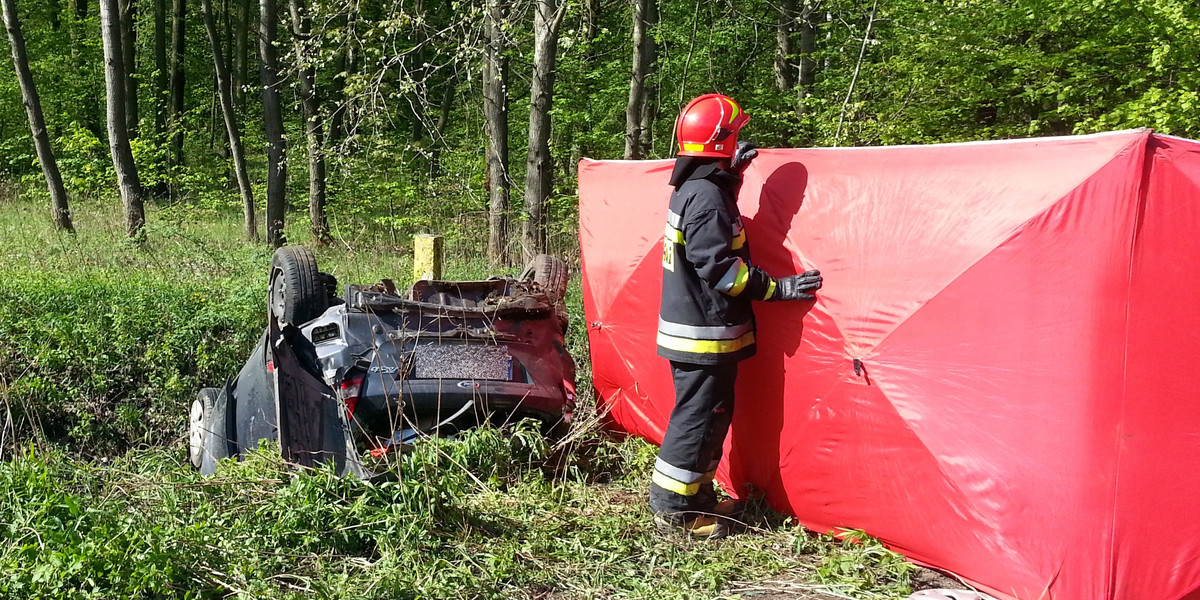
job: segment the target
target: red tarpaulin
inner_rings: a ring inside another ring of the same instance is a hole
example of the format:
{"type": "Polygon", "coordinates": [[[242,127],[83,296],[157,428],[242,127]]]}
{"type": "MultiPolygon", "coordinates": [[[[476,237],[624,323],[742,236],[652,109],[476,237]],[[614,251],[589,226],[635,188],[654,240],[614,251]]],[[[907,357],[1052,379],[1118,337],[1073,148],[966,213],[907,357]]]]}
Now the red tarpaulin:
{"type": "MultiPolygon", "coordinates": [[[[826,281],[815,304],[758,303],[758,356],[741,364],[734,424],[718,477],[736,495],[763,489],[771,505],[818,531],[858,527],[920,562],[955,572],[1000,598],[1076,600],[1200,600],[1200,231],[1200,143],[1140,130],[1079,137],[909,147],[764,150],[747,171],[740,201],[755,262],[777,277],[819,267],[826,281]]],[[[670,161],[582,161],[579,172],[583,283],[596,389],[617,427],[659,443],[674,401],[668,365],[654,354],[670,161]]]]}

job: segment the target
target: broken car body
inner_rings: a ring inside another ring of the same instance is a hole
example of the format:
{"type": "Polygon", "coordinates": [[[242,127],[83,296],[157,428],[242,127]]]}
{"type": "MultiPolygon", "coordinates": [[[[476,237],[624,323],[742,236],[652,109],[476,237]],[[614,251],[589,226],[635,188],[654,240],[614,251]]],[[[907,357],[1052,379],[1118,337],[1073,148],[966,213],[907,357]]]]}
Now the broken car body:
{"type": "Polygon", "coordinates": [[[574,399],[574,364],[564,345],[565,312],[562,301],[566,280],[566,267],[554,257],[538,256],[520,278],[495,278],[483,281],[418,281],[403,295],[388,281],[369,286],[347,285],[341,298],[330,294],[337,282],[319,271],[308,249],[286,246],[273,257],[269,298],[271,324],[238,376],[223,389],[201,389],[191,409],[190,460],[201,472],[212,473],[221,457],[241,456],[264,440],[278,440],[285,458],[303,466],[331,460],[339,471],[361,474],[360,450],[379,452],[424,434],[445,433],[483,423],[534,417],[548,430],[568,423],[574,399]]]}

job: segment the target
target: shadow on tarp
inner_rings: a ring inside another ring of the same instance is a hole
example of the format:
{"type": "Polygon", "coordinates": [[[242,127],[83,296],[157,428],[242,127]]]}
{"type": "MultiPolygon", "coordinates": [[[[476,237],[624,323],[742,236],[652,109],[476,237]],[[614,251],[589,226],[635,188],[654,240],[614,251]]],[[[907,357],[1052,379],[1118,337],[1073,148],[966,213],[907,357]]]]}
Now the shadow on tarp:
{"type": "MultiPolygon", "coordinates": [[[[803,318],[813,306],[811,302],[788,302],[788,306],[779,308],[788,312],[787,327],[764,326],[761,318],[757,329],[758,351],[754,359],[742,363],[739,374],[740,381],[729,453],[731,480],[748,482],[745,489],[732,490],[739,497],[751,496],[772,486],[772,479],[778,479],[779,450],[783,433],[785,392],[785,357],[793,355],[799,347],[803,333],[803,318]],[[737,439],[754,440],[756,452],[752,458],[741,455],[737,439]],[[753,393],[744,393],[747,379],[753,382],[753,393]],[[753,418],[746,418],[747,412],[753,412],[753,418]]],[[[745,220],[752,261],[756,247],[761,255],[764,249],[785,247],[792,222],[803,204],[808,182],[808,169],[800,162],[789,162],[777,168],[763,184],[757,216],[745,220]]],[[[795,273],[790,272],[769,272],[778,279],[795,273]]],[[[756,303],[756,313],[764,313],[765,304],[756,303]]]]}

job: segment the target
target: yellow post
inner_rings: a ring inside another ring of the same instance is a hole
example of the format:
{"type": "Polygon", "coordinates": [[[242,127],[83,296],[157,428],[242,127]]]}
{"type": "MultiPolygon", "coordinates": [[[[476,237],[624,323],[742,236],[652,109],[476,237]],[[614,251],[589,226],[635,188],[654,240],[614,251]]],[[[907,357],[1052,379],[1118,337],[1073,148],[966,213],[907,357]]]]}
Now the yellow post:
{"type": "Polygon", "coordinates": [[[414,280],[441,280],[442,274],[443,237],[437,235],[419,234],[414,236],[414,280]]]}

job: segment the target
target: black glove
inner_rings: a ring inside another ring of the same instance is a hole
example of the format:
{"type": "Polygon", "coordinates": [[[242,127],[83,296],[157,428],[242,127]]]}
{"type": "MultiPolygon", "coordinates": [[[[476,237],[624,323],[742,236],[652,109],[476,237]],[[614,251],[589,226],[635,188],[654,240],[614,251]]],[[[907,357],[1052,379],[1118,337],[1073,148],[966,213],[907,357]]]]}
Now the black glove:
{"type": "Polygon", "coordinates": [[[758,154],[755,144],[749,141],[739,141],[733,154],[730,165],[730,171],[738,175],[740,175],[749,164],[758,154]]]}
{"type": "Polygon", "coordinates": [[[815,296],[809,292],[820,289],[823,281],[819,270],[810,270],[803,273],[782,278],[777,281],[777,288],[770,301],[815,300],[815,296]]]}

